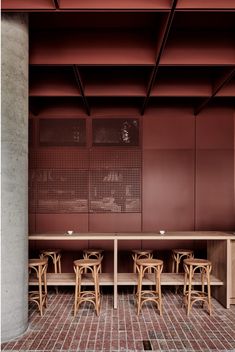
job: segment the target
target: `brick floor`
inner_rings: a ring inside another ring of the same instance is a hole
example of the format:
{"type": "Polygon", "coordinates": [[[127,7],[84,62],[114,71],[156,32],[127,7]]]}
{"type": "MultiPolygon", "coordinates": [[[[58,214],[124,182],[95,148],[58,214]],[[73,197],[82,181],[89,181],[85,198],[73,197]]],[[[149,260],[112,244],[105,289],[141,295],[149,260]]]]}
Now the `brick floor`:
{"type": "Polygon", "coordinates": [[[113,298],[111,293],[103,292],[102,299],[101,312],[98,318],[95,313],[92,305],[86,303],[79,309],[77,316],[73,319],[73,290],[69,288],[61,288],[57,296],[52,290],[49,295],[48,306],[44,316],[40,317],[35,305],[30,305],[29,314],[29,327],[26,333],[18,339],[2,344],[2,350],[7,351],[104,351],[143,351],[147,350],[158,351],[201,351],[205,352],[212,351],[235,351],[235,305],[228,310],[222,307],[217,301],[213,299],[213,315],[209,316],[206,311],[196,304],[188,318],[185,311],[182,307],[182,298],[180,294],[176,294],[168,290],[163,291],[163,316],[160,317],[158,311],[152,303],[145,304],[139,317],[136,314],[133,294],[125,290],[119,293],[119,303],[117,311],[113,309],[113,298]]]}

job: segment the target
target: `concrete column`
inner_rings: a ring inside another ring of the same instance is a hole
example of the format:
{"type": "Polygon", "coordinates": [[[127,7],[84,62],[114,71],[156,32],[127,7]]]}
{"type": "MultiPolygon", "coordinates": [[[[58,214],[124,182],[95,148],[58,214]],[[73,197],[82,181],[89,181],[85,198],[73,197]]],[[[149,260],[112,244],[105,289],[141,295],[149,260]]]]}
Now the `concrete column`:
{"type": "Polygon", "coordinates": [[[2,341],[6,341],[21,334],[27,329],[28,323],[28,271],[27,267],[28,257],[28,241],[27,237],[28,231],[28,18],[27,14],[7,13],[3,13],[1,30],[2,38],[2,83],[1,142],[1,161],[2,165],[1,188],[1,222],[2,226],[1,231],[2,238],[1,243],[1,311],[2,341]]]}

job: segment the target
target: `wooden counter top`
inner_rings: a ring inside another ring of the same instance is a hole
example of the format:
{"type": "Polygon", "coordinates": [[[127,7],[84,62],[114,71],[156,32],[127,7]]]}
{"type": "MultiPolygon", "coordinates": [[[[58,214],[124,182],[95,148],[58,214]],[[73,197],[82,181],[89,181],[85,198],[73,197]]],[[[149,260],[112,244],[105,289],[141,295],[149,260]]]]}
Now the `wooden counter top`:
{"type": "Polygon", "coordinates": [[[70,235],[63,233],[49,233],[33,234],[29,234],[29,240],[97,240],[95,239],[104,240],[115,240],[113,239],[122,240],[136,240],[134,239],[147,240],[194,240],[235,240],[235,234],[227,232],[211,231],[178,231],[174,232],[168,231],[163,235],[157,232],[153,233],[140,232],[136,233],[74,233],[70,235]]]}

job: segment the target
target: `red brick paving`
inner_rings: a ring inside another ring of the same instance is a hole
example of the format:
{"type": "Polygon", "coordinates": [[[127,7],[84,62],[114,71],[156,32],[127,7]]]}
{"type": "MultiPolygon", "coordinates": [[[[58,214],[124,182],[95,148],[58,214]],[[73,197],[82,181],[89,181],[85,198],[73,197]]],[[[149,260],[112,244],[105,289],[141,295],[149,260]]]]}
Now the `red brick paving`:
{"type": "Polygon", "coordinates": [[[199,305],[194,307],[189,317],[186,316],[185,309],[181,307],[182,299],[181,294],[176,294],[167,289],[163,293],[163,316],[161,317],[153,304],[149,303],[143,306],[141,315],[137,318],[133,294],[124,292],[119,294],[119,303],[117,311],[113,309],[113,298],[111,293],[103,293],[100,317],[96,316],[92,305],[88,304],[82,306],[78,311],[77,316],[73,319],[73,289],[61,289],[58,295],[53,292],[49,293],[48,307],[44,316],[40,317],[35,305],[30,305],[29,314],[29,328],[24,335],[1,346],[3,351],[24,351],[37,352],[47,351],[62,352],[69,351],[73,352],[92,351],[144,351],[143,341],[147,341],[147,344],[152,351],[185,351],[189,352],[228,351],[235,351],[235,306],[231,306],[231,309],[225,309],[215,300],[213,300],[213,315],[209,316],[205,310],[199,305]]]}

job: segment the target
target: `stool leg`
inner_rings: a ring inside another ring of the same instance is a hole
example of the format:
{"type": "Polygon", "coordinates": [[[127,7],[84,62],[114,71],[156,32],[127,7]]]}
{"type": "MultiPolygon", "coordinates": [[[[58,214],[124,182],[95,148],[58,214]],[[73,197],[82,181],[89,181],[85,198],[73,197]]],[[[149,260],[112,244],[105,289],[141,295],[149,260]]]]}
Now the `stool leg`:
{"type": "Polygon", "coordinates": [[[74,308],[74,318],[76,315],[77,310],[78,296],[78,284],[79,286],[78,279],[78,270],[76,267],[75,271],[76,275],[75,289],[75,293],[74,308]]]}
{"type": "Polygon", "coordinates": [[[179,273],[179,260],[180,262],[179,258],[179,254],[177,254],[176,267],[176,273],[179,273]]]}
{"type": "MultiPolygon", "coordinates": [[[[102,265],[100,265],[99,268],[99,273],[102,273],[102,265]]],[[[101,264],[103,259],[102,255],[99,255],[98,259],[102,260],[101,261],[101,264]]]]}
{"type": "Polygon", "coordinates": [[[188,277],[187,273],[187,269],[185,266],[184,270],[185,270],[184,276],[184,280],[183,295],[185,296],[186,295],[187,287],[187,275],[188,277]]]}
{"type": "MultiPolygon", "coordinates": [[[[88,259],[89,258],[87,254],[85,253],[84,252],[83,257],[84,259],[88,259]]],[[[84,271],[84,273],[87,273],[87,268],[85,268],[84,271]]]]}
{"type": "Polygon", "coordinates": [[[42,270],[40,265],[39,267],[38,272],[39,278],[38,276],[39,282],[39,307],[41,318],[43,315],[43,301],[42,286],[42,270]]]}
{"type": "MultiPolygon", "coordinates": [[[[201,276],[202,290],[203,295],[205,291],[204,284],[204,268],[202,268],[201,271],[201,276]]],[[[202,301],[202,307],[204,307],[204,305],[205,301],[202,301]]]]}
{"type": "Polygon", "coordinates": [[[136,273],[137,272],[136,265],[136,259],[137,257],[135,253],[133,256],[132,254],[133,260],[133,272],[136,273]]]}
{"type": "Polygon", "coordinates": [[[172,273],[176,272],[175,271],[175,258],[173,253],[172,258],[172,273]]]}
{"type": "Polygon", "coordinates": [[[45,296],[44,300],[45,304],[45,307],[47,307],[47,301],[48,297],[47,292],[47,278],[46,273],[47,275],[46,270],[47,272],[47,267],[44,268],[43,276],[44,280],[43,278],[44,284],[44,292],[45,296]]]}
{"type": "MultiPolygon", "coordinates": [[[[53,255],[54,272],[57,274],[58,273],[57,268],[57,257],[55,252],[53,255]]],[[[57,295],[58,293],[58,286],[55,286],[55,289],[57,295]]]]}
{"type": "Polygon", "coordinates": [[[156,293],[158,294],[159,308],[160,316],[162,316],[162,302],[161,289],[160,274],[161,272],[159,268],[156,271],[156,293]]]}
{"type": "MultiPolygon", "coordinates": [[[[133,273],[135,273],[136,275],[137,271],[137,265],[136,264],[137,254],[136,253],[132,255],[133,261],[133,273]]],[[[135,294],[136,289],[134,285],[133,288],[133,294],[135,294]]]]}
{"type": "Polygon", "coordinates": [[[185,304],[186,307],[187,301],[187,281],[188,279],[187,268],[185,268],[184,280],[183,295],[182,308],[185,304]]]}
{"type": "Polygon", "coordinates": [[[189,315],[191,304],[191,297],[192,281],[192,269],[190,265],[189,272],[189,280],[188,291],[188,295],[187,310],[187,315],[189,315]]]}
{"type": "Polygon", "coordinates": [[[54,271],[57,275],[57,259],[56,254],[53,254],[53,261],[54,267],[54,271]]]}
{"type": "MultiPolygon", "coordinates": [[[[147,257],[148,259],[152,259],[153,257],[150,252],[147,257]]],[[[151,267],[149,268],[148,269],[148,273],[152,273],[153,271],[151,267]]]]}
{"type": "Polygon", "coordinates": [[[59,253],[58,258],[58,265],[59,273],[61,273],[61,256],[59,253]]]}
{"type": "Polygon", "coordinates": [[[210,316],[212,312],[211,299],[211,294],[210,279],[210,271],[208,267],[206,270],[207,281],[208,293],[208,302],[209,314],[210,316]]]}
{"type": "Polygon", "coordinates": [[[137,315],[139,315],[141,308],[141,303],[142,289],[142,285],[143,271],[143,267],[144,266],[140,265],[139,270],[138,282],[137,295],[137,315]]]}
{"type": "MultiPolygon", "coordinates": [[[[178,275],[179,271],[179,266],[180,260],[178,252],[176,255],[176,267],[175,271],[178,275]]],[[[180,286],[176,286],[175,289],[175,294],[177,294],[179,287],[180,286]]]]}
{"type": "Polygon", "coordinates": [[[99,315],[99,308],[100,304],[99,299],[99,290],[98,273],[98,269],[96,265],[94,268],[94,277],[95,293],[95,308],[97,316],[99,315]]]}

